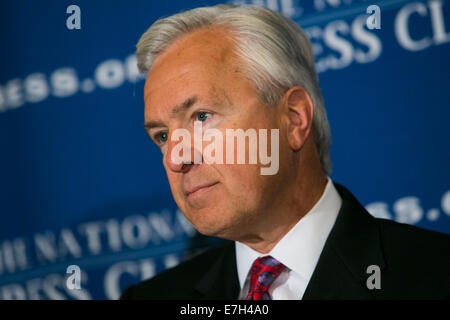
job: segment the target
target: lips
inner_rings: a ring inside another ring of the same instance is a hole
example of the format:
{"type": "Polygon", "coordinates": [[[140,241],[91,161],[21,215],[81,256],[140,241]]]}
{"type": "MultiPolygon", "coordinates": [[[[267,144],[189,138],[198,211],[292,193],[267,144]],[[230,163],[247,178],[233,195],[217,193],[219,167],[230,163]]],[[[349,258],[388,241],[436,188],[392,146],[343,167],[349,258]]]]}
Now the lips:
{"type": "Polygon", "coordinates": [[[185,195],[188,197],[201,191],[205,190],[205,191],[210,188],[219,183],[217,182],[213,182],[215,183],[210,183],[194,186],[196,187],[191,187],[185,188],[185,195]]]}

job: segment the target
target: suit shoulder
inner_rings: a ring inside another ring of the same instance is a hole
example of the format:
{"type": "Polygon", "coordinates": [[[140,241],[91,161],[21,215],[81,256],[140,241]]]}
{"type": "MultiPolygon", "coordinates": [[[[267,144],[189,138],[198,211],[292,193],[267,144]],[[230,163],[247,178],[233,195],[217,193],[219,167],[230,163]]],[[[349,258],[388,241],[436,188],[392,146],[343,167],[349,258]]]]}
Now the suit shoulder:
{"type": "Polygon", "coordinates": [[[147,280],[145,280],[137,284],[127,287],[123,292],[120,299],[124,300],[133,299],[177,299],[193,298],[193,289],[201,277],[209,270],[212,265],[223,253],[226,248],[233,243],[227,242],[226,243],[207,250],[181,263],[174,267],[168,269],[147,280]]]}
{"type": "Polygon", "coordinates": [[[448,270],[450,270],[450,258],[448,254],[450,251],[450,236],[446,234],[392,221],[381,219],[377,219],[379,226],[384,257],[386,262],[386,267],[382,275],[383,287],[383,292],[388,299],[401,297],[405,298],[420,299],[448,299],[450,290],[450,279],[448,276],[448,270]]]}
{"type": "Polygon", "coordinates": [[[411,244],[433,245],[440,246],[446,246],[450,245],[450,235],[443,233],[435,231],[425,229],[415,226],[407,224],[396,222],[391,220],[376,218],[377,221],[380,226],[380,230],[385,237],[396,239],[402,242],[407,242],[411,244]]]}
{"type": "Polygon", "coordinates": [[[450,259],[446,253],[450,251],[450,235],[434,231],[428,230],[414,226],[384,219],[376,219],[380,227],[380,231],[384,249],[386,254],[400,258],[404,261],[427,261],[430,266],[433,262],[438,263],[442,266],[450,267],[450,259]]]}

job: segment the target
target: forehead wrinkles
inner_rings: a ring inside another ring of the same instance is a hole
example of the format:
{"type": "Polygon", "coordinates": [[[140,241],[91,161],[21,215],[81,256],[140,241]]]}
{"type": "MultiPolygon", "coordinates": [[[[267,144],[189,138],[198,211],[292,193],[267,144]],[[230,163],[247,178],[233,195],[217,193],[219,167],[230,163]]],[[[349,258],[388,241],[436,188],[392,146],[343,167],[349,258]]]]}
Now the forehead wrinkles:
{"type": "Polygon", "coordinates": [[[219,70],[236,64],[231,61],[235,45],[231,33],[222,27],[214,26],[216,27],[206,27],[195,30],[187,34],[181,36],[168,45],[169,46],[155,58],[152,68],[149,71],[149,77],[153,74],[158,77],[162,76],[155,71],[163,70],[162,77],[170,70],[175,72],[187,64],[194,64],[208,66],[209,70],[219,70]]]}
{"type": "MultiPolygon", "coordinates": [[[[228,40],[226,45],[217,40],[217,34],[213,39],[209,34],[210,38],[204,39],[204,37],[197,42],[195,37],[188,38],[184,40],[185,44],[181,43],[177,43],[170,46],[168,51],[162,53],[148,75],[145,86],[144,99],[146,106],[150,106],[150,96],[157,96],[158,104],[161,99],[166,100],[164,96],[173,97],[173,94],[167,95],[167,90],[162,90],[161,94],[154,95],[160,88],[169,88],[170,91],[182,90],[189,86],[189,88],[198,84],[198,88],[208,89],[210,96],[223,99],[224,97],[229,103],[229,96],[224,92],[224,87],[228,83],[234,82],[229,76],[237,76],[237,64],[236,58],[233,53],[233,44],[228,40]],[[222,87],[220,90],[216,87],[222,87]]],[[[211,33],[210,29],[207,33],[211,33]]]]}
{"type": "Polygon", "coordinates": [[[232,103],[231,99],[227,93],[227,90],[221,86],[212,86],[208,93],[208,98],[211,102],[211,104],[218,108],[228,107],[232,107],[232,103]]]}

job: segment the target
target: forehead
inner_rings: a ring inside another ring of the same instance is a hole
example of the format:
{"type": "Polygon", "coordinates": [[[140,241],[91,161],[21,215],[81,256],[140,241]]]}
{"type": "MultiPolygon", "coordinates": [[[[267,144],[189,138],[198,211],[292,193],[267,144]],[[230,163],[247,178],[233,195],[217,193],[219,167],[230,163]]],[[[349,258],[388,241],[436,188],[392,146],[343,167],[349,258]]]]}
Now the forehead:
{"type": "Polygon", "coordinates": [[[216,91],[214,87],[220,87],[225,85],[230,82],[230,77],[233,77],[235,65],[234,61],[236,60],[233,54],[233,43],[227,35],[225,31],[216,28],[214,29],[203,29],[193,32],[178,39],[172,44],[161,54],[156,59],[148,74],[144,90],[144,95],[146,110],[151,105],[153,110],[156,104],[160,105],[170,101],[174,102],[181,99],[187,95],[200,94],[207,92],[216,91]],[[191,92],[194,90],[199,92],[191,92]]]}

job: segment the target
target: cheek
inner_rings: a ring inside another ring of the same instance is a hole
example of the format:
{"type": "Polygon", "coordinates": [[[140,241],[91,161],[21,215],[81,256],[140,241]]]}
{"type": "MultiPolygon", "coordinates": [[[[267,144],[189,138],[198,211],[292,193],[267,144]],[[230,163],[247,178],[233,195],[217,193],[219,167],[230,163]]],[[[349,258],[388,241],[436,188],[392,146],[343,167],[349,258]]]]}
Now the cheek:
{"type": "Polygon", "coordinates": [[[179,174],[177,175],[173,173],[169,170],[166,170],[167,175],[170,188],[173,196],[176,202],[179,203],[179,200],[182,200],[182,196],[183,196],[182,192],[182,188],[180,186],[179,174]]]}
{"type": "Polygon", "coordinates": [[[260,171],[261,167],[257,165],[234,165],[229,168],[223,173],[225,178],[225,184],[230,197],[226,200],[241,209],[250,211],[261,210],[267,205],[282,186],[282,180],[280,180],[280,172],[275,175],[261,175],[260,171]]]}
{"type": "Polygon", "coordinates": [[[224,183],[226,187],[228,192],[235,198],[239,201],[243,199],[252,200],[250,199],[254,197],[252,195],[260,189],[261,177],[259,173],[259,169],[257,165],[236,164],[232,165],[225,165],[222,171],[222,174],[224,178],[224,183]]]}

